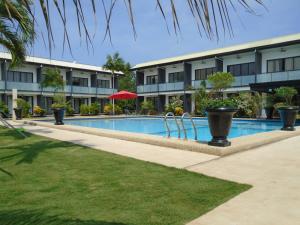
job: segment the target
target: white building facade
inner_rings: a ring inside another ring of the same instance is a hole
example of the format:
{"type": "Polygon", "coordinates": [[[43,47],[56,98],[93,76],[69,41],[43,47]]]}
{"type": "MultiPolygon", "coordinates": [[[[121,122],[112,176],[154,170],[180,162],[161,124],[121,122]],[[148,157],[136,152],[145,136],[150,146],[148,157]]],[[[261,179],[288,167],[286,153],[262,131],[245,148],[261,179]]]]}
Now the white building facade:
{"type": "Polygon", "coordinates": [[[45,109],[47,113],[51,113],[51,107],[53,100],[54,88],[42,88],[41,83],[45,72],[44,68],[58,68],[66,84],[63,91],[65,94],[68,101],[70,101],[76,113],[79,113],[80,105],[83,104],[90,104],[94,102],[98,102],[102,110],[105,103],[109,102],[108,97],[115,92],[117,92],[118,84],[118,76],[123,74],[118,72],[114,78],[110,72],[100,67],[82,64],[68,62],[34,57],[26,57],[26,60],[22,66],[10,68],[11,55],[0,51],[0,101],[8,105],[11,113],[12,107],[12,89],[18,89],[18,97],[23,99],[30,103],[32,108],[37,105],[45,109]]]}
{"type": "MultiPolygon", "coordinates": [[[[145,100],[150,99],[154,102],[158,112],[163,112],[165,105],[169,103],[169,99],[173,96],[180,96],[184,102],[184,111],[193,112],[194,108],[194,103],[192,99],[192,95],[195,89],[199,88],[202,81],[207,81],[207,76],[215,72],[231,72],[235,77],[235,82],[232,87],[225,92],[230,93],[234,93],[246,91],[272,92],[276,88],[282,86],[295,86],[300,91],[300,33],[266,40],[259,41],[218,49],[191,54],[177,57],[169,58],[139,64],[132,68],[136,73],[138,100],[138,104],[145,100]]],[[[206,82],[208,90],[210,88],[208,83],[206,82]]]]}

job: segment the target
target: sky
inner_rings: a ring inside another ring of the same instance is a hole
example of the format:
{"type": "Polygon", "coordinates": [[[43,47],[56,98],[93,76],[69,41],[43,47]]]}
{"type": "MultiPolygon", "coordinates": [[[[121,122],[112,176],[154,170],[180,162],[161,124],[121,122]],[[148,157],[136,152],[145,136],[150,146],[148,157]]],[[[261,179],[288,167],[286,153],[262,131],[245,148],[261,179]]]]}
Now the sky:
{"type": "MultiPolygon", "coordinates": [[[[238,14],[232,13],[231,19],[233,26],[234,37],[230,37],[228,32],[221,34],[218,41],[215,37],[211,40],[204,36],[200,36],[195,23],[194,19],[189,11],[186,0],[174,0],[176,4],[181,30],[180,34],[176,35],[172,26],[172,19],[168,0],[163,0],[166,7],[166,11],[167,21],[169,25],[170,35],[167,31],[164,19],[155,4],[156,0],[133,0],[133,9],[137,36],[135,40],[126,8],[123,0],[118,0],[112,15],[111,27],[112,45],[108,39],[103,41],[105,26],[104,12],[99,0],[96,6],[97,11],[96,18],[92,13],[90,1],[84,0],[82,7],[86,15],[86,20],[87,28],[93,36],[93,49],[87,49],[84,38],[80,38],[78,30],[76,17],[71,0],[66,0],[66,6],[68,19],[67,22],[72,48],[72,56],[67,47],[63,50],[63,32],[62,23],[57,12],[50,7],[52,29],[54,34],[55,47],[52,48],[51,58],[56,59],[100,66],[104,64],[107,55],[119,52],[123,59],[133,65],[144,62],[163,58],[170,57],[237,44],[296,33],[300,33],[300,0],[263,0],[267,9],[252,3],[257,15],[251,14],[242,8],[238,7],[238,14]]],[[[39,25],[36,40],[33,46],[27,49],[30,56],[50,58],[49,48],[44,43],[41,33],[46,37],[45,27],[40,8],[35,9],[37,21],[39,25]]],[[[106,4],[111,1],[105,0],[106,4]]],[[[221,22],[219,26],[221,29],[221,22]]]]}

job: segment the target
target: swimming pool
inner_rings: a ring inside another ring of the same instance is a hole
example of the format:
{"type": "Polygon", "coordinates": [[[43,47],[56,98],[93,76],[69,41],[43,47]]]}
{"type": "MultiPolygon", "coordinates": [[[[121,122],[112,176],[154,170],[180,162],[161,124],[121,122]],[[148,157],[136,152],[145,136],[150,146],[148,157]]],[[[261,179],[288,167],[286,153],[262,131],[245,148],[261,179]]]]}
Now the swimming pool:
{"type": "MultiPolygon", "coordinates": [[[[160,136],[167,137],[167,131],[165,126],[164,119],[159,117],[135,117],[133,118],[120,118],[78,119],[74,119],[64,120],[65,124],[72,125],[105,129],[130,132],[135,133],[140,133],[160,136]]],[[[282,125],[280,121],[251,120],[238,120],[234,119],[232,125],[229,136],[229,138],[233,138],[247,135],[276,130],[280,129],[282,125]]],[[[198,136],[198,140],[203,141],[207,141],[211,140],[211,137],[208,125],[208,122],[206,118],[195,118],[194,122],[197,129],[198,136]]],[[[194,131],[191,123],[189,119],[184,119],[184,123],[187,133],[187,138],[194,141],[194,131]]],[[[168,122],[171,132],[171,137],[178,137],[178,133],[176,124],[174,120],[168,118],[168,122]]],[[[182,128],[180,119],[177,119],[181,129],[181,138],[184,139],[184,134],[182,128]]]]}

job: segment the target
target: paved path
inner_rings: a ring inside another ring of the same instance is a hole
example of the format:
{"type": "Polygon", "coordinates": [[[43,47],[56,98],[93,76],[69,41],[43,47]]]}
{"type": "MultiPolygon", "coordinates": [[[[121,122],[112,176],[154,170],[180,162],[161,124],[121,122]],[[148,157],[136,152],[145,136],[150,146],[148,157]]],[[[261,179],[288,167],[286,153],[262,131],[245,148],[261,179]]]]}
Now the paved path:
{"type": "Polygon", "coordinates": [[[220,158],[216,156],[144,144],[102,137],[91,135],[43,127],[26,125],[25,129],[35,134],[83,145],[126,156],[132,157],[138,159],[175,167],[182,168],[216,177],[253,185],[253,188],[248,191],[243,193],[208,213],[189,223],[188,225],[296,225],[300,224],[300,136],[248,151],[220,158]]]}

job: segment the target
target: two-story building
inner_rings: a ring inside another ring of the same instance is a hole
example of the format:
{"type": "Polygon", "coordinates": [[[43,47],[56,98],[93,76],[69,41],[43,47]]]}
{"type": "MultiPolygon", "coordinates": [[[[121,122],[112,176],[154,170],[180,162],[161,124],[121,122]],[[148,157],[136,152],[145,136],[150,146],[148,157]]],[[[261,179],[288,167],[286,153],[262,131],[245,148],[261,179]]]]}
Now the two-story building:
{"type": "MultiPolygon", "coordinates": [[[[163,112],[165,105],[169,103],[169,99],[173,96],[181,96],[184,102],[184,111],[192,112],[194,108],[194,103],[192,100],[192,95],[195,89],[199,88],[202,81],[206,81],[208,75],[218,71],[231,72],[235,77],[235,82],[232,87],[225,91],[228,93],[235,93],[243,91],[250,91],[271,92],[276,88],[282,86],[292,86],[300,90],[300,34],[294,34],[285,36],[238,45],[175,57],[142,63],[132,67],[136,72],[136,76],[138,99],[138,104],[145,100],[150,99],[154,102],[158,112],[163,112]]],[[[209,83],[206,88],[210,88],[209,83]]]]}
{"type": "Polygon", "coordinates": [[[110,95],[117,91],[118,85],[118,76],[123,74],[118,72],[114,78],[110,71],[105,70],[101,67],[70,62],[33,57],[28,56],[22,66],[15,68],[10,68],[11,55],[0,51],[0,63],[1,67],[0,72],[0,100],[8,105],[10,110],[12,110],[12,89],[18,89],[18,97],[23,98],[31,104],[32,108],[37,105],[45,109],[49,114],[51,111],[52,97],[54,93],[54,88],[41,88],[41,82],[43,79],[45,68],[58,68],[65,83],[64,92],[68,101],[70,101],[76,113],[79,113],[80,105],[83,104],[89,104],[96,102],[100,103],[102,110],[105,103],[109,102],[108,97],[110,95]]]}

